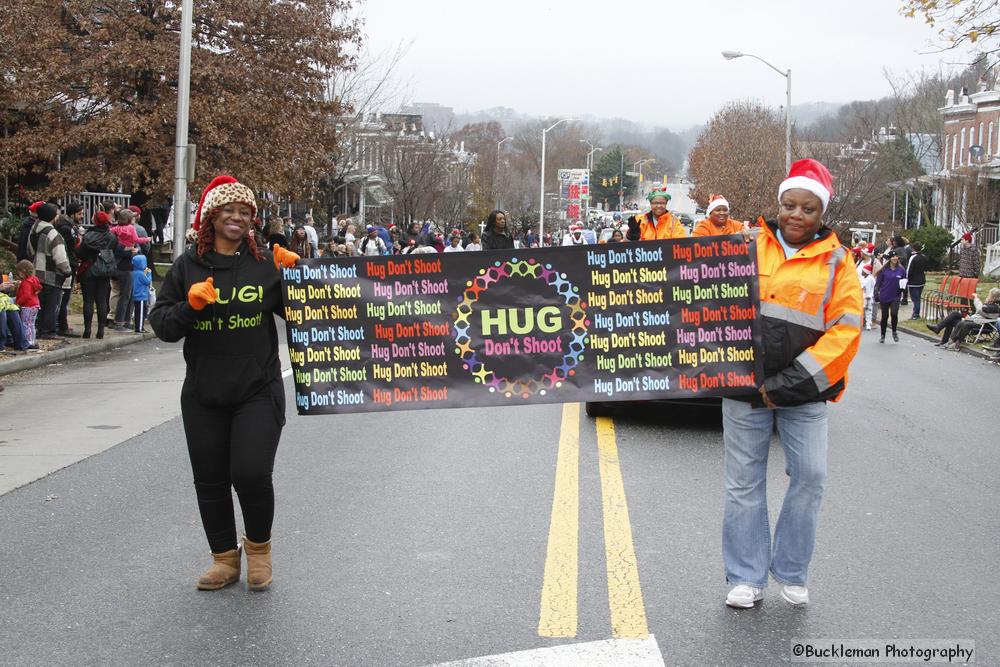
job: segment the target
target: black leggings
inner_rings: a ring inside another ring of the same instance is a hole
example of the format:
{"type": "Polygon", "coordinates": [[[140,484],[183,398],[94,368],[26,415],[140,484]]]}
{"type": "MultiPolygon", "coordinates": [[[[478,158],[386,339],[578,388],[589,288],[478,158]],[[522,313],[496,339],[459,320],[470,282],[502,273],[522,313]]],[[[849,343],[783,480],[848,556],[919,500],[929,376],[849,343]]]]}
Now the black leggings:
{"type": "Polygon", "coordinates": [[[181,409],[200,513],[211,551],[217,554],[237,547],[237,538],[231,488],[235,488],[243,514],[246,536],[253,542],[266,542],[270,539],[274,510],[274,494],[272,480],[273,464],[284,420],[284,388],[279,378],[252,397],[232,407],[209,407],[202,404],[193,391],[185,387],[181,395],[181,409]]]}
{"type": "Polygon", "coordinates": [[[898,311],[900,303],[897,299],[891,302],[880,302],[881,312],[881,337],[885,336],[889,318],[891,311],[891,329],[894,334],[897,330],[898,318],[898,311]]]}
{"type": "Polygon", "coordinates": [[[98,335],[103,336],[105,322],[108,312],[108,302],[110,287],[110,277],[92,277],[86,276],[81,282],[83,298],[84,329],[87,334],[91,331],[91,324],[95,306],[97,311],[98,335]]]}

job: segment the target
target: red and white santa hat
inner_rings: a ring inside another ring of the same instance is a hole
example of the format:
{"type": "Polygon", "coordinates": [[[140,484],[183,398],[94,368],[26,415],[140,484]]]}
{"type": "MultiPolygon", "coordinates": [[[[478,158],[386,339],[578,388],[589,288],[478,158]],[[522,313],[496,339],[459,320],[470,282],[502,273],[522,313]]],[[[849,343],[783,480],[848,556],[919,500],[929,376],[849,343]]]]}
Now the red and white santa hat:
{"type": "Polygon", "coordinates": [[[778,191],[778,201],[784,192],[791,189],[804,189],[815,195],[821,200],[824,212],[828,206],[833,194],[832,176],[825,166],[816,160],[806,158],[793,163],[787,177],[780,185],[778,191]]]}
{"type": "Polygon", "coordinates": [[[569,231],[573,233],[582,231],[582,225],[578,223],[574,223],[569,226],[569,231]]]}
{"type": "Polygon", "coordinates": [[[256,217],[257,207],[253,191],[245,185],[240,183],[232,176],[224,175],[215,177],[208,185],[202,193],[192,226],[195,231],[199,229],[201,220],[213,209],[232,203],[243,203],[248,205],[253,211],[252,215],[256,217]]]}
{"type": "Polygon", "coordinates": [[[706,208],[706,215],[709,215],[716,208],[720,206],[725,206],[726,208],[730,208],[729,203],[722,195],[712,194],[710,198],[709,202],[706,208]]]}

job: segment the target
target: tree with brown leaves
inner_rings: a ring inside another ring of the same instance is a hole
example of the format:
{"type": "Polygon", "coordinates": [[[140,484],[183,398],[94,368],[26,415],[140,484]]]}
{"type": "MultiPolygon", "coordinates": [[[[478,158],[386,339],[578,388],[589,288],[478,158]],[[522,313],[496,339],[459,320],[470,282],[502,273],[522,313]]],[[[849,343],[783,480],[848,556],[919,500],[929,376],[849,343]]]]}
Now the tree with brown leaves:
{"type": "MultiPolygon", "coordinates": [[[[785,125],[783,115],[755,100],[729,103],[713,116],[690,153],[688,175],[695,185],[693,197],[701,206],[705,206],[711,194],[723,194],[728,201],[734,218],[753,219],[759,215],[772,216],[777,209],[776,196],[778,185],[785,176],[785,125]]],[[[793,143],[793,158],[797,150],[793,143]]]]}
{"type": "MultiPolygon", "coordinates": [[[[0,139],[0,172],[36,176],[39,195],[52,196],[89,189],[134,192],[162,201],[172,190],[180,15],[180,3],[152,0],[7,0],[0,11],[0,31],[7,36],[0,44],[0,57],[8,71],[0,80],[0,105],[6,112],[5,136],[0,139]]],[[[351,0],[195,0],[191,82],[190,141],[198,145],[198,181],[203,183],[222,172],[233,173],[256,189],[287,195],[307,194],[328,168],[336,143],[332,119],[342,112],[340,102],[323,95],[331,72],[352,66],[351,52],[359,41],[359,25],[345,16],[351,0]]]]}

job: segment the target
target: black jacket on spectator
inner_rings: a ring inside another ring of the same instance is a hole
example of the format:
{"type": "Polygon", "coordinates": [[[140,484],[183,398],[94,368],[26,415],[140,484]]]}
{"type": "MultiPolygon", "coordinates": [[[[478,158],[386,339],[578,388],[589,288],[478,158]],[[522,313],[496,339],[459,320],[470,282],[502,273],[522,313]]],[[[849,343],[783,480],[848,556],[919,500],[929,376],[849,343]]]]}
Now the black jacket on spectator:
{"type": "Polygon", "coordinates": [[[498,232],[495,228],[484,231],[481,237],[482,250],[513,249],[514,247],[513,237],[505,232],[498,232]]]}
{"type": "Polygon", "coordinates": [[[57,219],[54,226],[64,238],[67,256],[74,274],[79,264],[76,250],[77,240],[73,231],[73,222],[67,217],[61,214],[57,219]]]}
{"type": "Polygon", "coordinates": [[[911,287],[919,287],[927,284],[927,278],[926,274],[927,268],[927,259],[922,252],[915,252],[910,259],[909,266],[906,271],[906,284],[911,287]]]}
{"type": "Polygon", "coordinates": [[[34,217],[28,216],[23,219],[18,239],[17,253],[16,256],[17,261],[25,259],[34,259],[28,257],[28,253],[27,246],[30,233],[35,221],[34,217]]]}

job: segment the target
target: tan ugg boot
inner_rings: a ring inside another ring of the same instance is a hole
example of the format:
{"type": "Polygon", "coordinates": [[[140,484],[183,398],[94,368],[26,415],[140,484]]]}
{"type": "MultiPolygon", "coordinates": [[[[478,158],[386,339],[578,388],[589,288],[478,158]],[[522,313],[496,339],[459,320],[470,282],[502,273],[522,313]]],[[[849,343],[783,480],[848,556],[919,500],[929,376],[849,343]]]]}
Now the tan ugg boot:
{"type": "Polygon", "coordinates": [[[272,582],[271,539],[263,543],[254,543],[244,536],[243,545],[247,560],[247,586],[249,591],[259,591],[266,590],[272,582]]]}
{"type": "Polygon", "coordinates": [[[241,564],[241,551],[239,545],[237,548],[220,553],[212,553],[214,564],[198,579],[197,586],[198,590],[217,590],[237,582],[240,578],[241,564]]]}

